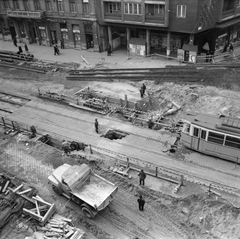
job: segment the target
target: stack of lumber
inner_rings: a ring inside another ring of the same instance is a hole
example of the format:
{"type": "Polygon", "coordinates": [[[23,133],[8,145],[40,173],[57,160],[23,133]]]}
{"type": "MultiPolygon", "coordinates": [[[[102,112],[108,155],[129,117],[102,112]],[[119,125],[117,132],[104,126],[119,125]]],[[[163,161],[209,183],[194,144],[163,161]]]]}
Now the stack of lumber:
{"type": "Polygon", "coordinates": [[[79,239],[83,238],[85,232],[80,229],[72,226],[72,220],[64,217],[58,214],[56,214],[50,219],[49,219],[47,224],[45,224],[45,226],[41,228],[44,233],[44,238],[47,239],[63,238],[66,239],[79,239]]]}

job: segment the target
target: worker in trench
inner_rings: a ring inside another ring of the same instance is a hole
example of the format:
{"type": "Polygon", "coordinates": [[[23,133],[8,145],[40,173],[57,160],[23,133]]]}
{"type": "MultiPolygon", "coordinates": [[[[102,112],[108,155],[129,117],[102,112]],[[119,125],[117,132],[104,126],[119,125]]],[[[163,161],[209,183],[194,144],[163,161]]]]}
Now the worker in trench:
{"type": "Polygon", "coordinates": [[[64,154],[68,155],[66,156],[70,155],[71,149],[69,143],[67,141],[63,140],[62,143],[62,148],[64,152],[64,154]]]}

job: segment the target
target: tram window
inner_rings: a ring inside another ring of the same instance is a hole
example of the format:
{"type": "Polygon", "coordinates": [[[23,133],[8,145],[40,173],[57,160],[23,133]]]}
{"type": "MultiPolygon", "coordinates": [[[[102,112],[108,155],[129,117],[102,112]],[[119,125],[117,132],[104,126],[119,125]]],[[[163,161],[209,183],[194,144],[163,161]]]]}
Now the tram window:
{"type": "Polygon", "coordinates": [[[225,145],[230,147],[239,148],[240,148],[240,139],[235,137],[227,136],[226,135],[225,145]]]}
{"type": "Polygon", "coordinates": [[[198,137],[199,135],[199,128],[195,128],[194,126],[193,135],[194,136],[198,137]]]}
{"type": "Polygon", "coordinates": [[[202,139],[206,139],[206,132],[207,131],[203,130],[201,132],[201,137],[202,139]]]}
{"type": "Polygon", "coordinates": [[[213,132],[209,132],[208,139],[209,142],[213,142],[219,144],[223,144],[224,140],[224,135],[213,132]]]}

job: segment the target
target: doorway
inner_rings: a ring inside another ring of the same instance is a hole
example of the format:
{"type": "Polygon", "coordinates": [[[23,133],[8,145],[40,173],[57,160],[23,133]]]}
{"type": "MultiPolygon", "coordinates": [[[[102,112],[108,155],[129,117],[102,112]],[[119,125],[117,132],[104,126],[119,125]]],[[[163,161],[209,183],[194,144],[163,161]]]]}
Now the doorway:
{"type": "Polygon", "coordinates": [[[37,42],[36,39],[37,37],[34,25],[32,24],[34,23],[29,23],[29,32],[31,40],[31,43],[36,43],[37,42]]]}
{"type": "Polygon", "coordinates": [[[51,39],[52,45],[59,43],[57,41],[57,35],[55,30],[50,30],[51,39]]]}
{"type": "Polygon", "coordinates": [[[91,48],[95,48],[94,47],[93,37],[92,34],[86,34],[86,39],[87,49],[91,48]]]}

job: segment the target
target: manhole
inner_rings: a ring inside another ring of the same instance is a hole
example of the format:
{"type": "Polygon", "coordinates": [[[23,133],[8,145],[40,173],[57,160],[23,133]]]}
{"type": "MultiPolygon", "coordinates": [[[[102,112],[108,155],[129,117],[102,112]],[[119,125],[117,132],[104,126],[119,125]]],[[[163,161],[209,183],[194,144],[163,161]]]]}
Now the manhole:
{"type": "Polygon", "coordinates": [[[121,131],[115,130],[109,130],[104,136],[104,138],[109,138],[107,139],[114,140],[121,139],[127,136],[128,135],[130,134],[121,131]]]}

